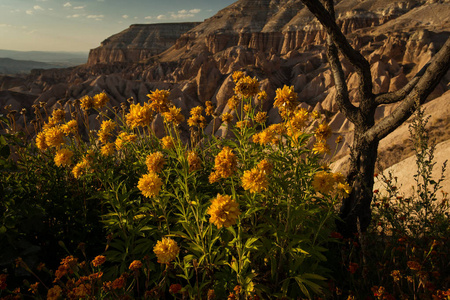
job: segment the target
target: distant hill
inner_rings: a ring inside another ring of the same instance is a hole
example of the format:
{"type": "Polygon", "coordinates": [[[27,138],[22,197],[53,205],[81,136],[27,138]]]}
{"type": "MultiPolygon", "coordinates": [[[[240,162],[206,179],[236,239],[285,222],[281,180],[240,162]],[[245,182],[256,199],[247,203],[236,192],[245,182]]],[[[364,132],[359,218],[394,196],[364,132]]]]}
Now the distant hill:
{"type": "Polygon", "coordinates": [[[63,66],[73,66],[82,64],[87,63],[88,53],[80,52],[55,52],[33,51],[24,51],[4,50],[0,49],[0,58],[10,58],[16,60],[28,60],[32,61],[49,63],[58,65],[63,66]]]}
{"type": "Polygon", "coordinates": [[[7,58],[0,58],[0,74],[18,74],[29,73],[33,69],[47,69],[56,68],[67,67],[67,65],[53,64],[42,62],[26,60],[18,60],[7,58]]]}

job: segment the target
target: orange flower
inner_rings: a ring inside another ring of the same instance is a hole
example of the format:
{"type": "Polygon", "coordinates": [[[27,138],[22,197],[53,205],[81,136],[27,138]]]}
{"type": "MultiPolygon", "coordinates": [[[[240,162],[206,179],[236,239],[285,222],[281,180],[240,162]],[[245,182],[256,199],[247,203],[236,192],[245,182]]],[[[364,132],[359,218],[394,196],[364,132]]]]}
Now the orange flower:
{"type": "Polygon", "coordinates": [[[179,284],[172,284],[169,288],[169,292],[173,294],[175,294],[179,292],[180,292],[180,291],[182,288],[183,287],[179,284]]]}
{"type": "Polygon", "coordinates": [[[222,178],[227,178],[231,176],[237,168],[237,159],[235,155],[232,151],[232,149],[227,146],[225,146],[220,153],[216,156],[215,161],[215,173],[221,177],[222,178]]]}
{"type": "Polygon", "coordinates": [[[92,262],[92,265],[95,267],[99,266],[106,262],[106,257],[102,255],[98,255],[100,256],[96,256],[92,262]]]}
{"type": "Polygon", "coordinates": [[[141,261],[139,260],[135,260],[130,264],[129,268],[130,270],[135,271],[139,270],[143,265],[141,261]]]}

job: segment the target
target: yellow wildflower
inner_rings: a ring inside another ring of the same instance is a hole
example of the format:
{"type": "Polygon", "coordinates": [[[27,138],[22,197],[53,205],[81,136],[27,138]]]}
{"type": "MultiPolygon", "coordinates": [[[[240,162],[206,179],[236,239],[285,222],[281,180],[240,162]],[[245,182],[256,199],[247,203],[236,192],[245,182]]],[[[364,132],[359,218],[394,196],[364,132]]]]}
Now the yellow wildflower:
{"type": "Polygon", "coordinates": [[[312,151],[316,154],[322,154],[329,153],[330,151],[329,145],[323,140],[318,140],[314,145],[312,151]]]}
{"type": "Polygon", "coordinates": [[[60,127],[52,127],[45,131],[45,143],[50,147],[57,147],[64,143],[64,133],[60,127]]]}
{"type": "Polygon", "coordinates": [[[262,101],[266,100],[268,95],[267,95],[266,91],[262,91],[258,93],[258,100],[262,101]]]}
{"type": "Polygon", "coordinates": [[[137,137],[135,134],[129,134],[126,132],[121,132],[118,136],[115,142],[115,145],[117,150],[121,150],[125,145],[133,142],[136,141],[137,137]]]}
{"type": "Polygon", "coordinates": [[[277,134],[282,135],[286,132],[286,128],[283,123],[279,123],[277,124],[273,124],[268,127],[268,129],[276,133],[277,134]]]}
{"type": "Polygon", "coordinates": [[[295,110],[292,114],[287,126],[287,134],[291,136],[295,136],[295,132],[296,133],[300,132],[306,127],[309,116],[309,114],[307,110],[303,108],[302,108],[295,110]]]}
{"type": "Polygon", "coordinates": [[[192,108],[190,112],[191,116],[188,120],[187,122],[190,127],[194,127],[205,128],[206,126],[206,119],[205,117],[201,115],[203,108],[199,106],[192,108]]]}
{"type": "Polygon", "coordinates": [[[242,78],[245,76],[245,73],[241,71],[235,71],[232,75],[233,81],[236,83],[242,78]]]}
{"type": "Polygon", "coordinates": [[[45,137],[46,133],[43,131],[37,134],[35,142],[36,142],[36,145],[39,150],[44,151],[48,148],[48,144],[47,146],[45,137]]]}
{"type": "Polygon", "coordinates": [[[162,238],[162,240],[157,242],[153,249],[153,250],[157,257],[159,263],[164,264],[168,264],[176,258],[180,251],[180,249],[178,245],[175,241],[170,238],[162,238]]]}
{"type": "Polygon", "coordinates": [[[240,78],[236,83],[234,90],[236,95],[240,95],[244,98],[250,98],[258,94],[259,90],[259,83],[256,77],[252,78],[250,76],[247,76],[240,78]]]}
{"type": "Polygon", "coordinates": [[[169,149],[173,148],[175,145],[172,137],[170,136],[166,136],[162,138],[161,141],[163,148],[164,149],[168,150],[169,149]]]}
{"type": "Polygon", "coordinates": [[[337,193],[339,197],[348,197],[346,196],[350,195],[352,189],[348,183],[346,182],[342,182],[344,183],[339,182],[337,185],[337,193]]]}
{"type": "Polygon", "coordinates": [[[86,174],[86,172],[90,170],[90,161],[88,157],[84,157],[79,163],[78,162],[72,170],[72,175],[73,173],[74,178],[79,179],[82,175],[86,174]]]}
{"type": "Polygon", "coordinates": [[[77,134],[78,132],[78,124],[76,120],[71,120],[61,126],[61,128],[64,133],[65,136],[69,136],[71,134],[77,134]]]}
{"type": "Polygon", "coordinates": [[[108,133],[112,132],[116,127],[117,125],[114,121],[110,120],[106,120],[102,122],[100,130],[108,133]]]}
{"type": "Polygon", "coordinates": [[[189,172],[192,172],[201,169],[201,166],[202,162],[200,158],[195,151],[190,151],[188,154],[188,158],[187,156],[189,167],[189,172]]]}
{"type": "Polygon", "coordinates": [[[212,115],[214,112],[214,108],[211,101],[206,101],[205,104],[206,108],[205,109],[205,114],[208,116],[212,115]]]}
{"type": "Polygon", "coordinates": [[[56,166],[66,166],[70,165],[72,161],[71,159],[73,155],[73,152],[70,150],[65,148],[61,148],[63,149],[58,150],[55,155],[54,160],[56,166]]]}
{"type": "Polygon", "coordinates": [[[240,129],[244,129],[244,128],[252,126],[251,125],[251,121],[249,120],[242,120],[244,121],[239,121],[236,123],[236,127],[240,129]]]}
{"type": "Polygon", "coordinates": [[[237,168],[237,159],[235,155],[232,151],[228,146],[225,146],[220,153],[216,156],[215,161],[215,170],[220,177],[223,178],[227,178],[231,176],[237,168]]]}
{"type": "Polygon", "coordinates": [[[242,186],[245,190],[249,190],[252,193],[259,193],[268,189],[268,187],[269,183],[266,175],[264,171],[258,168],[253,168],[253,169],[245,171],[244,172],[242,179],[242,186]]]}
{"type": "Polygon", "coordinates": [[[346,183],[345,178],[345,177],[342,173],[338,172],[332,174],[334,179],[336,183],[346,183]]]}
{"type": "Polygon", "coordinates": [[[158,195],[159,192],[163,183],[156,173],[152,172],[145,174],[139,179],[137,187],[145,197],[150,198],[154,196],[158,195]]]}
{"type": "Polygon", "coordinates": [[[297,98],[298,96],[296,92],[294,92],[294,87],[292,86],[289,87],[285,85],[282,89],[278,88],[276,91],[276,95],[274,103],[274,106],[278,108],[282,117],[284,118],[288,116],[290,112],[294,110],[297,105],[297,98]]]}
{"type": "Polygon", "coordinates": [[[65,110],[61,109],[54,109],[52,113],[52,118],[56,123],[60,123],[64,121],[65,121],[65,117],[66,113],[65,110]]]}
{"type": "Polygon", "coordinates": [[[227,102],[227,104],[230,110],[236,110],[236,109],[240,103],[240,99],[236,96],[235,95],[231,97],[227,102]]]}
{"type": "Polygon", "coordinates": [[[311,114],[312,118],[315,119],[319,119],[321,116],[320,112],[316,111],[313,111],[311,114]]]}
{"type": "Polygon", "coordinates": [[[139,126],[150,126],[151,122],[153,118],[153,113],[151,107],[146,103],[142,106],[139,104],[131,104],[130,107],[130,111],[126,116],[126,124],[132,128],[133,129],[139,126]]]}
{"type": "Polygon", "coordinates": [[[256,123],[262,124],[266,122],[267,118],[267,112],[258,112],[255,117],[254,119],[256,123]]]}
{"type": "Polygon", "coordinates": [[[156,89],[156,91],[152,91],[151,94],[148,94],[149,100],[151,101],[150,106],[152,110],[158,113],[162,113],[166,112],[170,109],[169,108],[168,104],[169,102],[168,98],[170,94],[170,90],[160,90],[156,89]]]}
{"type": "Polygon", "coordinates": [[[233,120],[233,116],[229,113],[224,113],[222,116],[222,122],[226,123],[224,124],[228,124],[233,120]]]}
{"type": "Polygon", "coordinates": [[[318,140],[325,140],[330,137],[332,133],[331,129],[327,123],[325,122],[323,123],[318,125],[318,126],[315,131],[315,135],[318,140]]]}
{"type": "Polygon", "coordinates": [[[235,224],[237,219],[241,213],[239,209],[239,204],[233,199],[228,195],[223,195],[218,194],[216,198],[212,200],[212,205],[207,209],[207,214],[211,215],[210,220],[208,220],[219,228],[223,227],[221,226],[227,227],[231,226],[235,224]]]}
{"type": "Polygon", "coordinates": [[[164,116],[164,121],[167,123],[173,123],[174,125],[178,125],[182,122],[183,122],[185,118],[181,112],[181,108],[177,108],[174,106],[173,106],[169,108],[167,112],[162,113],[163,118],[164,116]]]}
{"type": "Polygon", "coordinates": [[[217,172],[214,172],[210,173],[210,174],[208,179],[210,184],[212,184],[218,182],[220,178],[220,176],[217,172]]]}
{"type": "Polygon", "coordinates": [[[325,195],[325,194],[329,194],[332,190],[335,183],[335,181],[332,174],[324,171],[320,171],[314,175],[313,182],[312,184],[315,190],[325,195]]]}
{"type": "Polygon", "coordinates": [[[165,163],[165,159],[163,154],[162,153],[158,151],[159,152],[152,153],[147,156],[145,162],[149,172],[159,173],[162,170],[165,163]]]}
{"type": "Polygon", "coordinates": [[[250,111],[251,107],[251,105],[247,104],[246,103],[243,107],[244,112],[248,113],[250,111]]]}
{"type": "Polygon", "coordinates": [[[114,154],[115,148],[115,144],[113,143],[106,143],[105,145],[101,147],[100,151],[101,155],[106,156],[112,156],[110,155],[114,154]]]}
{"type": "Polygon", "coordinates": [[[98,94],[93,97],[94,107],[94,108],[98,109],[106,105],[110,100],[106,93],[104,92],[98,94]]]}
{"type": "Polygon", "coordinates": [[[92,108],[93,108],[95,104],[93,98],[87,95],[84,95],[80,100],[80,104],[81,108],[85,111],[87,111],[92,108]]]}

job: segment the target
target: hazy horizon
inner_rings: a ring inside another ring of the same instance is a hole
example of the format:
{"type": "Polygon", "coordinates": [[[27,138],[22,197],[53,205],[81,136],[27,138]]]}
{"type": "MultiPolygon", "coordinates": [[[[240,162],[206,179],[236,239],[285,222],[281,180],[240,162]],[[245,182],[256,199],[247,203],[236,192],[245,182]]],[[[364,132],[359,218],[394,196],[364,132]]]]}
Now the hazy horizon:
{"type": "Polygon", "coordinates": [[[4,50],[28,52],[32,51],[55,52],[88,53],[90,49],[98,47],[103,40],[114,34],[126,29],[133,24],[140,24],[202,21],[214,15],[218,11],[235,2],[235,0],[169,0],[165,1],[147,0],[132,0],[128,1],[116,0],[76,0],[72,1],[62,0],[2,0],[0,10],[0,49],[4,50]]]}

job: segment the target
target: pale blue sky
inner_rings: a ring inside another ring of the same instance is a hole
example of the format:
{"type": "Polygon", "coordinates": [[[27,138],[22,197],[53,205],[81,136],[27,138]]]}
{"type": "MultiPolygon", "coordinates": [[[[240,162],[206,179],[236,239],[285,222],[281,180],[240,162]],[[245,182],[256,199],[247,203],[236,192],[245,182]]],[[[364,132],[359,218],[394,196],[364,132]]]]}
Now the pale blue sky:
{"type": "Polygon", "coordinates": [[[81,51],[85,52],[100,45],[102,41],[111,35],[126,29],[132,24],[178,22],[202,21],[212,16],[221,9],[235,2],[235,0],[87,0],[0,0],[0,49],[27,51],[81,51]]]}

